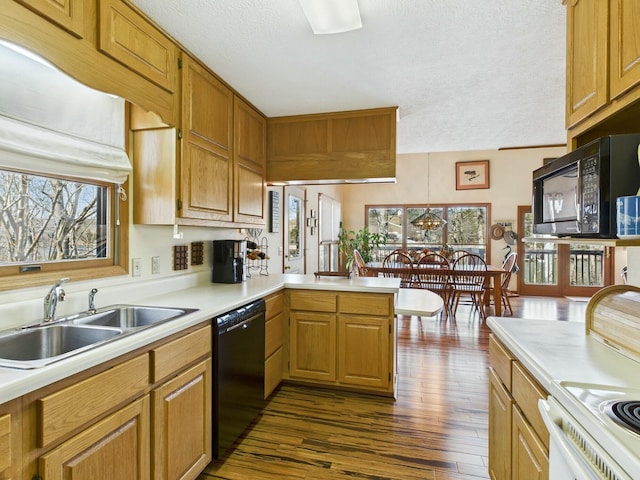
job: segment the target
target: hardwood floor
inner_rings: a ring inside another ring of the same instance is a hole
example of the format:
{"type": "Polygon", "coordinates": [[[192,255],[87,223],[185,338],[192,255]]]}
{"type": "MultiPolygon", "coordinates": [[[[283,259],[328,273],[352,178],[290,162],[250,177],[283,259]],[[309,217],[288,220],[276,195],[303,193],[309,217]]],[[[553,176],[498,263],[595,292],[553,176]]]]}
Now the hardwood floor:
{"type": "MultiPolygon", "coordinates": [[[[262,414],[238,442],[232,451],[220,461],[211,463],[198,480],[227,479],[265,480],[270,479],[475,480],[487,478],[487,451],[488,329],[476,312],[460,307],[456,321],[405,316],[398,319],[398,400],[284,384],[273,396],[262,414]]],[[[576,321],[583,320],[586,303],[538,297],[513,297],[512,304],[515,317],[558,319],[576,321]]]]}

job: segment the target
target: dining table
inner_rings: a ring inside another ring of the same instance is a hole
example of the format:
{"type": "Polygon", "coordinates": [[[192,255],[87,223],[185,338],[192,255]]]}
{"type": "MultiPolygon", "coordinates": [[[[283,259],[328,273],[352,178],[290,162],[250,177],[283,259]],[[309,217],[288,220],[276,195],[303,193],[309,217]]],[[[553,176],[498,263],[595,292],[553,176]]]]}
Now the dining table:
{"type": "MultiPolygon", "coordinates": [[[[366,268],[365,275],[376,277],[384,274],[397,276],[403,278],[409,278],[417,273],[419,268],[430,268],[446,277],[458,275],[463,276],[469,274],[469,270],[463,269],[453,269],[449,266],[438,264],[421,265],[400,263],[383,266],[383,262],[366,262],[366,268]]],[[[501,268],[491,265],[487,265],[487,270],[473,270],[485,276],[485,289],[491,291],[495,310],[495,316],[502,316],[502,277],[508,272],[501,268]]],[[[491,305],[489,296],[485,296],[485,306],[491,305]]]]}

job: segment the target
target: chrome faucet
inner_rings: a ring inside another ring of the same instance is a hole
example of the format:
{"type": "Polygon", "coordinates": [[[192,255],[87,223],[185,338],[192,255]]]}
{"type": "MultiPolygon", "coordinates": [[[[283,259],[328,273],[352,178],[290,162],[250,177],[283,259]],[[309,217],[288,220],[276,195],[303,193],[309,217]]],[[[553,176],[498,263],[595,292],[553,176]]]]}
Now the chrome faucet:
{"type": "Polygon", "coordinates": [[[94,314],[96,313],[95,300],[95,296],[98,291],[98,289],[94,288],[89,292],[88,302],[89,300],[89,306],[88,313],[90,314],[94,314]]]}
{"type": "Polygon", "coordinates": [[[50,290],[46,296],[44,300],[44,322],[53,322],[55,319],[57,305],[59,301],[64,301],[65,293],[61,285],[70,279],[65,277],[59,280],[50,290]]]}

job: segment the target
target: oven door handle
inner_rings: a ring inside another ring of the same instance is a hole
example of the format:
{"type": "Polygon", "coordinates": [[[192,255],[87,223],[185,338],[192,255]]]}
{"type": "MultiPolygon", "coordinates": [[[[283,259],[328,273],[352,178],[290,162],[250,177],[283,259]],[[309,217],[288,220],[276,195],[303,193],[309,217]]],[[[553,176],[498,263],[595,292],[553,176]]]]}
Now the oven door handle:
{"type": "MultiPolygon", "coordinates": [[[[548,400],[540,399],[538,402],[538,408],[551,437],[551,443],[555,443],[556,447],[558,451],[552,453],[558,453],[564,462],[566,462],[576,480],[589,479],[597,480],[598,477],[585,465],[584,461],[580,456],[575,447],[561,427],[553,417],[552,411],[552,407],[548,400]]],[[[552,452],[550,448],[550,457],[552,452]]]]}

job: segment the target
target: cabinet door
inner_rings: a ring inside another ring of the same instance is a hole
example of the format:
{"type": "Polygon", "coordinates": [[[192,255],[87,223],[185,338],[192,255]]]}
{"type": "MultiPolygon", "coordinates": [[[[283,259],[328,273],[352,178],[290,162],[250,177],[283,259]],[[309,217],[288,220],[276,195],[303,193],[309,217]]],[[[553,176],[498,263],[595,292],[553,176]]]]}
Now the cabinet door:
{"type": "Polygon", "coordinates": [[[175,44],[138,13],[120,0],[99,0],[99,49],[106,54],[152,82],[170,92],[175,91],[176,87],[178,63],[178,50],[175,44]]]}
{"type": "Polygon", "coordinates": [[[608,19],[608,2],[600,0],[569,0],[567,7],[567,82],[566,91],[567,127],[573,125],[605,105],[608,100],[608,34],[609,30],[608,19]]]}
{"type": "Polygon", "coordinates": [[[294,181],[307,181],[314,182],[322,180],[375,178],[394,178],[396,174],[396,107],[376,109],[270,118],[268,122],[267,155],[267,182],[294,181]]]}
{"type": "Polygon", "coordinates": [[[4,415],[0,415],[0,479],[8,478],[12,478],[11,468],[12,470],[12,443],[11,414],[6,414],[4,415]]]}
{"type": "Polygon", "coordinates": [[[153,462],[153,480],[179,480],[195,479],[211,459],[211,440],[212,436],[211,413],[212,383],[212,361],[208,359],[179,375],[152,392],[154,427],[153,462]]]}
{"type": "Polygon", "coordinates": [[[235,199],[234,221],[243,223],[264,224],[264,200],[266,149],[266,119],[258,112],[239,98],[235,96],[234,103],[234,157],[235,199]]]}
{"type": "Polygon", "coordinates": [[[333,314],[310,312],[303,312],[291,311],[290,316],[291,327],[290,338],[290,376],[294,377],[331,382],[336,382],[336,328],[337,317],[333,314]]]}
{"type": "Polygon", "coordinates": [[[610,17],[611,27],[610,43],[611,67],[610,78],[611,100],[640,83],[640,34],[640,3],[636,0],[613,0],[611,4],[611,13],[610,17]]]}
{"type": "Polygon", "coordinates": [[[232,195],[232,185],[233,173],[232,162],[233,96],[231,90],[195,61],[183,54],[182,131],[182,146],[180,168],[179,216],[192,219],[229,221],[233,220],[232,195]]]}
{"type": "Polygon", "coordinates": [[[548,480],[549,476],[549,466],[548,453],[529,425],[521,414],[518,408],[513,406],[512,445],[512,480],[548,480]]]}
{"type": "Polygon", "coordinates": [[[24,411],[22,398],[20,397],[0,405],[0,480],[18,480],[23,478],[22,473],[23,463],[27,463],[23,454],[23,436],[24,420],[23,413],[24,411]]]}
{"type": "Polygon", "coordinates": [[[84,0],[16,0],[20,3],[41,14],[53,22],[80,38],[84,37],[84,13],[83,8],[84,0]]]}
{"type": "Polygon", "coordinates": [[[120,410],[65,442],[40,458],[40,474],[43,480],[146,480],[150,478],[149,405],[149,397],[145,396],[120,410]]]}
{"type": "Polygon", "coordinates": [[[489,475],[492,480],[511,480],[511,432],[513,400],[501,382],[495,371],[491,367],[490,372],[489,399],[489,475]]]}
{"type": "Polygon", "coordinates": [[[353,385],[386,389],[390,383],[389,356],[390,335],[388,318],[370,316],[340,315],[339,319],[338,342],[338,379],[340,384],[353,385]]]}

